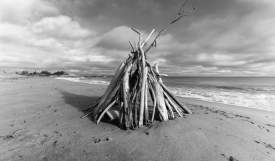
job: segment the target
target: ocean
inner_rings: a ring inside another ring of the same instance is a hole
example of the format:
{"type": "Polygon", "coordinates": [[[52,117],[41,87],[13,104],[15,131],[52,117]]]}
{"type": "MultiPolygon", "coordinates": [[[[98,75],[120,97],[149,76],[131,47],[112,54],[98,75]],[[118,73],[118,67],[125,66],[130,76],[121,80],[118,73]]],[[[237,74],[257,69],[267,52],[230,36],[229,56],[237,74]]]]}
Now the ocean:
{"type": "MultiPolygon", "coordinates": [[[[169,87],[174,94],[180,97],[184,97],[193,98],[206,101],[246,107],[249,108],[254,108],[269,111],[275,111],[275,77],[164,77],[163,80],[165,84],[169,87]]],[[[72,77],[60,77],[56,79],[63,79],[71,81],[92,84],[97,84],[108,85],[112,77],[108,76],[104,77],[87,76],[83,76],[79,77],[76,76],[72,77]]]]}

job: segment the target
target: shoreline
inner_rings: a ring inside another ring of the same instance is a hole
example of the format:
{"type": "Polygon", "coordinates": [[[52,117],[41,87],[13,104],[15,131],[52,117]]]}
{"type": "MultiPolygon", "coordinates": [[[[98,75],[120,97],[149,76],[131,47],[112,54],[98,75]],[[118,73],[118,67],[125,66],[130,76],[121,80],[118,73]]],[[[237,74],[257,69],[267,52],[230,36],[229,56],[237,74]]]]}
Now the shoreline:
{"type": "Polygon", "coordinates": [[[192,110],[193,114],[180,118],[163,122],[156,122],[149,128],[146,127],[135,130],[124,131],[115,125],[104,122],[97,125],[88,118],[82,119],[80,118],[87,107],[93,104],[102,95],[105,90],[106,86],[72,82],[43,77],[35,78],[11,80],[7,81],[0,81],[0,160],[23,161],[35,160],[38,161],[64,161],[97,160],[101,161],[110,160],[155,160],[159,161],[166,160],[211,161],[216,160],[223,161],[227,161],[232,158],[240,161],[257,161],[262,160],[273,161],[275,157],[275,114],[271,112],[248,108],[209,102],[186,98],[177,98],[192,110]]]}
{"type": "MultiPolygon", "coordinates": [[[[267,108],[271,109],[269,108],[271,107],[263,107],[259,108],[255,107],[243,106],[242,105],[227,103],[221,101],[223,100],[218,101],[212,100],[203,100],[205,99],[190,96],[190,97],[183,96],[179,94],[176,94],[178,92],[173,90],[170,91],[174,91],[174,92],[176,95],[178,97],[188,101],[190,98],[190,100],[194,100],[193,102],[203,101],[202,104],[203,102],[208,103],[220,104],[222,105],[232,107],[243,108],[254,109],[262,111],[266,111],[275,113],[275,109],[273,110],[268,110],[267,108]]],[[[105,80],[88,80],[90,79],[84,80],[78,80],[80,79],[79,77],[71,78],[62,77],[60,78],[58,77],[54,79],[56,79],[68,81],[78,83],[82,83],[94,85],[105,85],[107,86],[109,82],[105,80]]],[[[179,87],[175,87],[167,86],[171,89],[179,89],[179,87]]]]}

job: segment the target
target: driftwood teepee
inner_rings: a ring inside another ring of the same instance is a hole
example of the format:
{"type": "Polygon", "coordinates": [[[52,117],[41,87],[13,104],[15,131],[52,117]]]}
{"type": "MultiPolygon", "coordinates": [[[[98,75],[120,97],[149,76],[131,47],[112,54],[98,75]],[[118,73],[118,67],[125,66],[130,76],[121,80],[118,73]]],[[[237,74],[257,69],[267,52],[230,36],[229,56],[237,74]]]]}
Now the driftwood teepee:
{"type": "MultiPolygon", "coordinates": [[[[118,67],[113,78],[104,94],[92,109],[82,117],[85,117],[91,114],[96,123],[100,122],[103,116],[107,115],[112,120],[118,119],[120,127],[127,129],[133,129],[144,126],[150,125],[155,120],[164,121],[178,117],[181,117],[185,114],[191,114],[191,111],[180,103],[164,84],[160,76],[157,64],[153,66],[147,61],[147,54],[152,47],[156,47],[156,42],[159,37],[167,28],[167,27],[157,32],[153,29],[151,33],[144,39],[142,38],[142,34],[138,29],[130,28],[139,35],[139,40],[135,47],[129,42],[132,49],[131,53],[127,59],[118,67]],[[154,34],[154,40],[152,38],[154,34]]],[[[186,4],[184,3],[176,17],[168,24],[172,24],[181,19],[184,15],[183,6],[186,4]]]]}

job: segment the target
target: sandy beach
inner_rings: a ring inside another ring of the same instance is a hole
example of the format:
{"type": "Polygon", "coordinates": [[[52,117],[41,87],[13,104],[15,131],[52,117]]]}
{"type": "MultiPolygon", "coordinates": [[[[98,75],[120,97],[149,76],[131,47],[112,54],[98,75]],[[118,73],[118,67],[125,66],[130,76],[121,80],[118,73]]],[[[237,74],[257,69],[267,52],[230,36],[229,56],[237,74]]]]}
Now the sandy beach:
{"type": "Polygon", "coordinates": [[[106,87],[105,85],[93,85],[49,78],[36,77],[36,78],[5,79],[0,81],[0,161],[84,161],[88,160],[95,161],[129,161],[133,160],[138,161],[172,161],[275,161],[275,113],[259,110],[202,101],[189,98],[179,98],[182,102],[192,110],[193,114],[173,120],[165,122],[153,124],[150,128],[145,127],[134,131],[130,130],[126,131],[121,129],[115,125],[108,123],[101,123],[97,125],[88,118],[82,119],[80,118],[88,107],[94,104],[98,97],[102,95],[106,87]]]}

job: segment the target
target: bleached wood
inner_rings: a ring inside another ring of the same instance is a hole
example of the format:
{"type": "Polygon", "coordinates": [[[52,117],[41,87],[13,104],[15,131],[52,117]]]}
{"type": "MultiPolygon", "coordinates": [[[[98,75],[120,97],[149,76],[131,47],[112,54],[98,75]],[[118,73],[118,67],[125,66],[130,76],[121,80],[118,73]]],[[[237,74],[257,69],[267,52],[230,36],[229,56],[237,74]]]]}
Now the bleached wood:
{"type": "Polygon", "coordinates": [[[155,63],[154,68],[157,75],[157,79],[160,80],[158,81],[162,83],[163,82],[160,76],[158,65],[158,63],[155,63]]]}
{"type": "MultiPolygon", "coordinates": [[[[144,104],[144,115],[145,121],[147,124],[149,116],[148,107],[148,78],[146,78],[145,89],[144,104]]],[[[148,75],[148,72],[147,73],[148,75]]]]}
{"type": "Polygon", "coordinates": [[[103,102],[106,98],[110,92],[112,90],[113,90],[114,87],[117,83],[117,81],[124,69],[125,65],[125,64],[123,61],[120,66],[117,69],[115,73],[114,77],[107,88],[103,96],[102,96],[98,105],[95,109],[96,110],[101,106],[103,102]]]}
{"type": "Polygon", "coordinates": [[[141,47],[142,49],[147,42],[148,42],[155,31],[155,29],[153,29],[145,40],[141,45],[141,47]]]}
{"type": "Polygon", "coordinates": [[[156,97],[154,92],[153,85],[151,83],[151,79],[149,75],[150,83],[149,89],[151,96],[151,98],[153,102],[153,109],[151,118],[151,122],[155,121],[154,120],[156,107],[156,97]]]}
{"type": "Polygon", "coordinates": [[[183,115],[182,111],[178,108],[178,107],[171,99],[165,91],[164,93],[165,97],[170,105],[171,105],[172,109],[176,109],[175,110],[180,117],[184,116],[183,115]]]}
{"type": "Polygon", "coordinates": [[[165,103],[171,117],[171,119],[174,119],[175,118],[173,110],[169,102],[167,102],[169,101],[165,99],[165,103]]]}
{"type": "MultiPolygon", "coordinates": [[[[80,118],[84,118],[88,116],[93,113],[94,113],[94,119],[96,120],[98,116],[96,116],[98,115],[96,114],[100,112],[99,109],[103,106],[105,105],[103,104],[110,103],[106,101],[109,96],[110,98],[111,91],[115,91],[115,89],[117,85],[118,80],[122,75],[123,69],[124,71],[125,64],[123,61],[117,69],[115,73],[114,77],[110,83],[103,96],[102,96],[97,104],[93,110],[87,113],[83,116],[80,118]]],[[[111,113],[107,112],[107,114],[111,120],[114,119],[114,118],[111,113]]]]}
{"type": "Polygon", "coordinates": [[[145,99],[145,91],[146,93],[145,89],[146,83],[147,78],[148,68],[145,67],[145,59],[144,54],[142,49],[140,49],[141,53],[142,61],[142,77],[141,92],[140,107],[140,111],[139,115],[140,113],[139,120],[139,127],[142,127],[143,125],[144,116],[143,118],[144,113],[145,99]]]}
{"type": "Polygon", "coordinates": [[[168,120],[168,116],[166,107],[163,94],[163,91],[160,85],[158,84],[160,83],[155,82],[155,89],[157,104],[157,108],[161,116],[161,119],[164,121],[168,120]]]}
{"type": "Polygon", "coordinates": [[[167,31],[170,25],[175,23],[182,19],[184,16],[188,16],[184,14],[185,12],[184,7],[187,5],[188,1],[189,0],[185,0],[181,6],[175,18],[174,18],[164,27],[158,32],[152,42],[144,51],[145,55],[152,47],[156,46],[157,39],[166,31],[167,31]]]}
{"type": "Polygon", "coordinates": [[[160,119],[163,121],[164,121],[168,120],[168,116],[166,107],[164,99],[163,91],[162,88],[157,80],[157,78],[154,78],[152,75],[152,83],[155,95],[156,95],[156,103],[157,109],[160,115],[160,119]]]}
{"type": "Polygon", "coordinates": [[[129,45],[130,45],[132,51],[130,52],[134,52],[135,50],[131,42],[132,41],[129,41],[129,45]]]}
{"type": "Polygon", "coordinates": [[[130,28],[139,35],[143,34],[137,29],[133,27],[130,28]]]}
{"type": "Polygon", "coordinates": [[[183,107],[185,106],[181,105],[180,101],[179,103],[178,101],[168,89],[163,83],[160,83],[165,92],[171,97],[173,101],[177,104],[188,114],[192,114],[192,111],[186,107],[183,107]]]}
{"type": "Polygon", "coordinates": [[[123,101],[124,105],[123,106],[125,114],[124,120],[125,118],[125,124],[126,128],[129,128],[130,124],[129,121],[130,123],[130,118],[129,118],[130,113],[128,101],[129,100],[128,96],[129,98],[129,76],[132,65],[131,62],[126,68],[125,73],[123,79],[123,101]]]}
{"type": "MultiPolygon", "coordinates": [[[[153,69],[149,62],[146,61],[146,54],[152,47],[156,47],[157,40],[161,35],[161,34],[167,30],[167,27],[157,31],[153,29],[144,40],[142,36],[144,34],[139,30],[135,28],[131,28],[134,32],[138,34],[138,42],[133,44],[129,41],[131,49],[131,53],[125,63],[122,63],[120,67],[117,70],[105,93],[98,101],[93,111],[94,113],[94,119],[98,124],[106,113],[113,120],[115,115],[109,111],[114,104],[118,105],[112,110],[119,111],[119,123],[122,128],[129,128],[134,129],[145,125],[148,126],[148,123],[153,122],[156,115],[162,122],[179,116],[180,118],[185,113],[192,113],[187,107],[181,105],[173,95],[163,83],[161,76],[165,76],[164,74],[160,74],[157,63],[153,69]],[[148,105],[148,93],[149,91],[153,104],[153,106],[148,105]]],[[[178,14],[168,25],[172,24],[180,20],[184,15],[184,9],[183,8],[187,2],[184,2],[178,14]]],[[[90,112],[85,115],[90,115],[90,112]]]]}
{"type": "MultiPolygon", "coordinates": [[[[131,57],[129,57],[124,64],[124,62],[123,62],[117,70],[115,75],[107,89],[104,94],[101,98],[98,104],[94,110],[95,116],[94,114],[94,119],[97,119],[97,113],[100,113],[103,109],[109,102],[112,98],[112,96],[116,93],[119,88],[120,79],[122,79],[122,75],[123,76],[126,64],[128,64],[131,57]]],[[[110,118],[111,120],[114,119],[114,118],[111,113],[107,112],[107,114],[110,118]]]]}
{"type": "MultiPolygon", "coordinates": [[[[186,111],[186,113],[190,114],[192,113],[191,110],[190,110],[187,108],[181,105],[181,103],[177,101],[177,100],[171,93],[165,85],[164,85],[162,80],[161,77],[159,77],[160,74],[159,73],[158,63],[157,62],[154,66],[156,74],[157,72],[158,76],[158,77],[160,84],[164,90],[168,95],[169,96],[173,99],[173,101],[177,104],[185,111],[186,111]]],[[[178,111],[177,111],[178,113],[180,112],[178,111]]]]}
{"type": "Polygon", "coordinates": [[[166,74],[159,74],[159,76],[163,76],[168,77],[168,75],[166,74]]]}
{"type": "Polygon", "coordinates": [[[100,115],[97,120],[96,123],[98,124],[101,120],[104,115],[116,102],[116,100],[113,100],[104,110],[100,115]]]}

